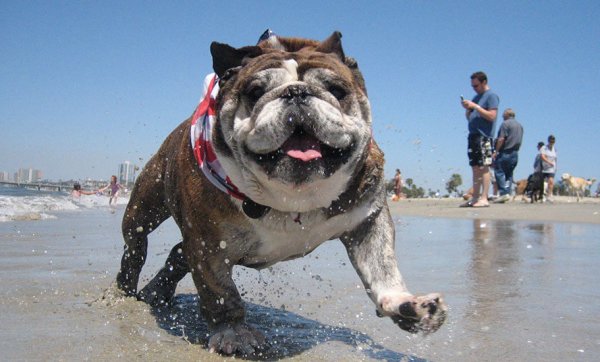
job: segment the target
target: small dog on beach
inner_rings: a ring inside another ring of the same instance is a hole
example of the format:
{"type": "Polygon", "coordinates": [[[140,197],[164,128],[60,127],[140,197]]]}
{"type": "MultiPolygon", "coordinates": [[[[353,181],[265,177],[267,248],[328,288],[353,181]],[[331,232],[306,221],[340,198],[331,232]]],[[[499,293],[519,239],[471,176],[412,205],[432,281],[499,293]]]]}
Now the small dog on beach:
{"type": "MultiPolygon", "coordinates": [[[[521,201],[526,202],[531,198],[531,192],[527,190],[534,188],[533,184],[528,187],[528,181],[534,175],[529,175],[528,179],[524,179],[518,180],[515,184],[515,194],[513,195],[512,202],[517,196],[522,195],[521,201]]],[[[543,183],[543,190],[542,195],[544,195],[547,187],[545,180],[543,183]]],[[[543,196],[541,198],[538,193],[535,200],[541,201],[543,200],[543,196]]],[[[535,179],[534,182],[538,182],[535,179]]],[[[543,174],[542,177],[543,180],[543,174]]]]}
{"type": "Polygon", "coordinates": [[[171,133],[137,178],[122,223],[125,248],[116,282],[119,289],[154,306],[170,304],[179,281],[190,271],[200,298],[201,312],[209,326],[208,349],[225,354],[250,355],[268,346],[265,336],[246,322],[244,303],[232,277],[234,264],[259,269],[279,262],[305,256],[327,240],[340,239],[379,316],[388,316],[405,331],[430,333],[438,330],[445,320],[447,309],[439,293],[414,296],[409,292],[397,266],[394,225],[386,200],[383,153],[372,137],[370,106],[363,78],[356,61],[344,54],[339,31],[323,41],[271,36],[256,45],[236,48],[213,41],[211,48],[215,75],[205,79],[205,96],[194,114],[171,133]],[[148,235],[169,217],[174,217],[184,240],[173,247],[164,268],[138,293],[138,280],[147,255],[148,235]]]}
{"type": "Polygon", "coordinates": [[[511,201],[514,201],[515,198],[520,195],[522,196],[521,201],[527,201],[526,191],[527,185],[527,179],[522,179],[515,182],[515,193],[513,196],[511,201]]]}
{"type": "Polygon", "coordinates": [[[541,202],[543,201],[545,186],[544,177],[542,172],[535,172],[528,177],[526,185],[524,194],[531,198],[531,203],[537,202],[541,202]]]}
{"type": "Polygon", "coordinates": [[[562,182],[567,186],[571,193],[575,194],[577,198],[577,202],[581,201],[580,200],[580,195],[585,196],[585,189],[591,187],[596,180],[594,179],[585,179],[580,177],[576,177],[572,176],[568,173],[562,173],[561,178],[562,182]]]}

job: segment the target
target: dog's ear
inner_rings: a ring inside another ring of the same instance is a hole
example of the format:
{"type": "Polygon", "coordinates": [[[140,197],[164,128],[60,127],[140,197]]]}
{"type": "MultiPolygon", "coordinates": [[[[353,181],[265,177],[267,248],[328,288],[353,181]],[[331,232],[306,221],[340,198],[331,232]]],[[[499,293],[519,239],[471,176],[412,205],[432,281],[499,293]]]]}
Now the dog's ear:
{"type": "Polygon", "coordinates": [[[261,48],[254,46],[248,46],[237,49],[225,44],[216,42],[212,42],[210,48],[213,60],[213,69],[218,76],[222,77],[228,69],[237,67],[241,65],[244,58],[252,58],[262,54],[261,48]]]}
{"type": "Polygon", "coordinates": [[[341,61],[345,62],[346,58],[343,50],[341,41],[342,35],[339,31],[335,31],[335,32],[317,46],[316,51],[327,53],[332,53],[338,56],[341,61]]]}
{"type": "Polygon", "coordinates": [[[336,55],[351,71],[360,89],[367,95],[367,92],[364,79],[359,69],[357,61],[351,57],[346,57],[343,49],[341,41],[342,35],[339,31],[336,31],[325,40],[319,44],[315,50],[321,52],[326,53],[330,53],[336,55]]]}

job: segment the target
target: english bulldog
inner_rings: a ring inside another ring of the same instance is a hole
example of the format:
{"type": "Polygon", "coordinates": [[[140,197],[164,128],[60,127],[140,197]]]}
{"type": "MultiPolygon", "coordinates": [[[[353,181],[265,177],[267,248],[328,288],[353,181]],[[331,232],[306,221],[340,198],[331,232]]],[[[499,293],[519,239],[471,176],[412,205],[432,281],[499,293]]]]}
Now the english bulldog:
{"type": "Polygon", "coordinates": [[[339,239],[347,249],[348,255],[379,315],[389,317],[405,331],[430,333],[438,330],[445,320],[447,308],[440,294],[412,295],[398,269],[395,253],[395,231],[386,200],[383,153],[373,139],[371,111],[363,78],[356,61],[344,54],[339,31],[323,41],[272,36],[253,46],[238,48],[215,42],[210,45],[215,76],[207,78],[206,95],[190,119],[183,122],[168,136],[156,154],[148,161],[136,182],[122,222],[125,245],[116,284],[122,291],[156,306],[170,303],[178,282],[190,271],[200,298],[201,311],[209,326],[208,348],[219,353],[248,355],[268,346],[265,336],[245,322],[244,303],[232,278],[232,268],[237,265],[260,269],[278,262],[305,256],[327,240],[339,239]],[[147,236],[169,217],[173,217],[180,229],[183,241],[173,247],[164,268],[138,293],[138,279],[147,255],[147,236]]]}

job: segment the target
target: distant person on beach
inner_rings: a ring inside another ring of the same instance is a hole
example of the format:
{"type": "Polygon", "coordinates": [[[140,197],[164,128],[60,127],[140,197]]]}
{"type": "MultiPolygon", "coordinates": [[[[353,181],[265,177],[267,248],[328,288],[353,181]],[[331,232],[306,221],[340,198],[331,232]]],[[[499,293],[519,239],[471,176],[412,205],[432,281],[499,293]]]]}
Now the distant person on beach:
{"type": "Polygon", "coordinates": [[[78,199],[82,196],[80,195],[93,195],[96,193],[94,192],[86,191],[81,189],[81,185],[79,183],[75,183],[71,192],[71,196],[78,199]]]}
{"type": "Polygon", "coordinates": [[[544,146],[541,149],[542,170],[544,177],[548,184],[547,196],[547,200],[551,202],[553,194],[554,178],[557,171],[557,152],[555,146],[555,136],[551,134],[548,138],[548,143],[544,146]]]}
{"type": "Polygon", "coordinates": [[[468,154],[469,164],[472,168],[473,193],[472,199],[460,205],[462,207],[489,207],[488,195],[490,182],[490,176],[489,167],[492,162],[492,144],[493,132],[499,104],[499,97],[489,88],[487,76],[484,72],[476,72],[471,75],[471,85],[477,95],[471,100],[466,100],[461,95],[461,104],[466,111],[465,115],[468,122],[468,154]]]}
{"type": "Polygon", "coordinates": [[[521,124],[515,120],[515,113],[511,108],[507,108],[503,113],[503,122],[498,131],[493,157],[495,165],[495,175],[500,197],[494,201],[497,203],[503,203],[509,200],[513,181],[513,172],[517,165],[518,161],[518,152],[522,143],[523,133],[523,128],[521,124]]]}
{"type": "Polygon", "coordinates": [[[398,201],[402,196],[402,177],[400,169],[396,169],[396,172],[394,178],[394,196],[392,200],[394,201],[398,201]]]}
{"type": "Polygon", "coordinates": [[[99,188],[99,192],[103,192],[108,189],[110,189],[110,192],[109,205],[112,206],[116,207],[117,203],[118,196],[121,189],[123,189],[123,186],[117,182],[117,178],[114,174],[111,177],[111,182],[106,186],[100,189],[99,188]]]}
{"type": "Polygon", "coordinates": [[[534,172],[534,173],[541,172],[542,172],[542,167],[541,150],[544,145],[544,142],[540,141],[539,143],[538,141],[537,148],[538,152],[535,158],[533,166],[534,172]]]}

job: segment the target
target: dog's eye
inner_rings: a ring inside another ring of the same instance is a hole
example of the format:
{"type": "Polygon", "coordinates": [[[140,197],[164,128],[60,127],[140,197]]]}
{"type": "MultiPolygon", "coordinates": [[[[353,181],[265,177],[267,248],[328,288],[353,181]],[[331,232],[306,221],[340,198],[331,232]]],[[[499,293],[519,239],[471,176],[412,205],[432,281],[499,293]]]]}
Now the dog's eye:
{"type": "Polygon", "coordinates": [[[245,93],[248,98],[254,103],[258,101],[265,93],[265,91],[262,87],[258,86],[253,86],[248,88],[248,89],[245,93]]]}
{"type": "Polygon", "coordinates": [[[341,100],[347,95],[346,91],[341,87],[336,85],[329,85],[327,89],[336,99],[341,100]]]}

